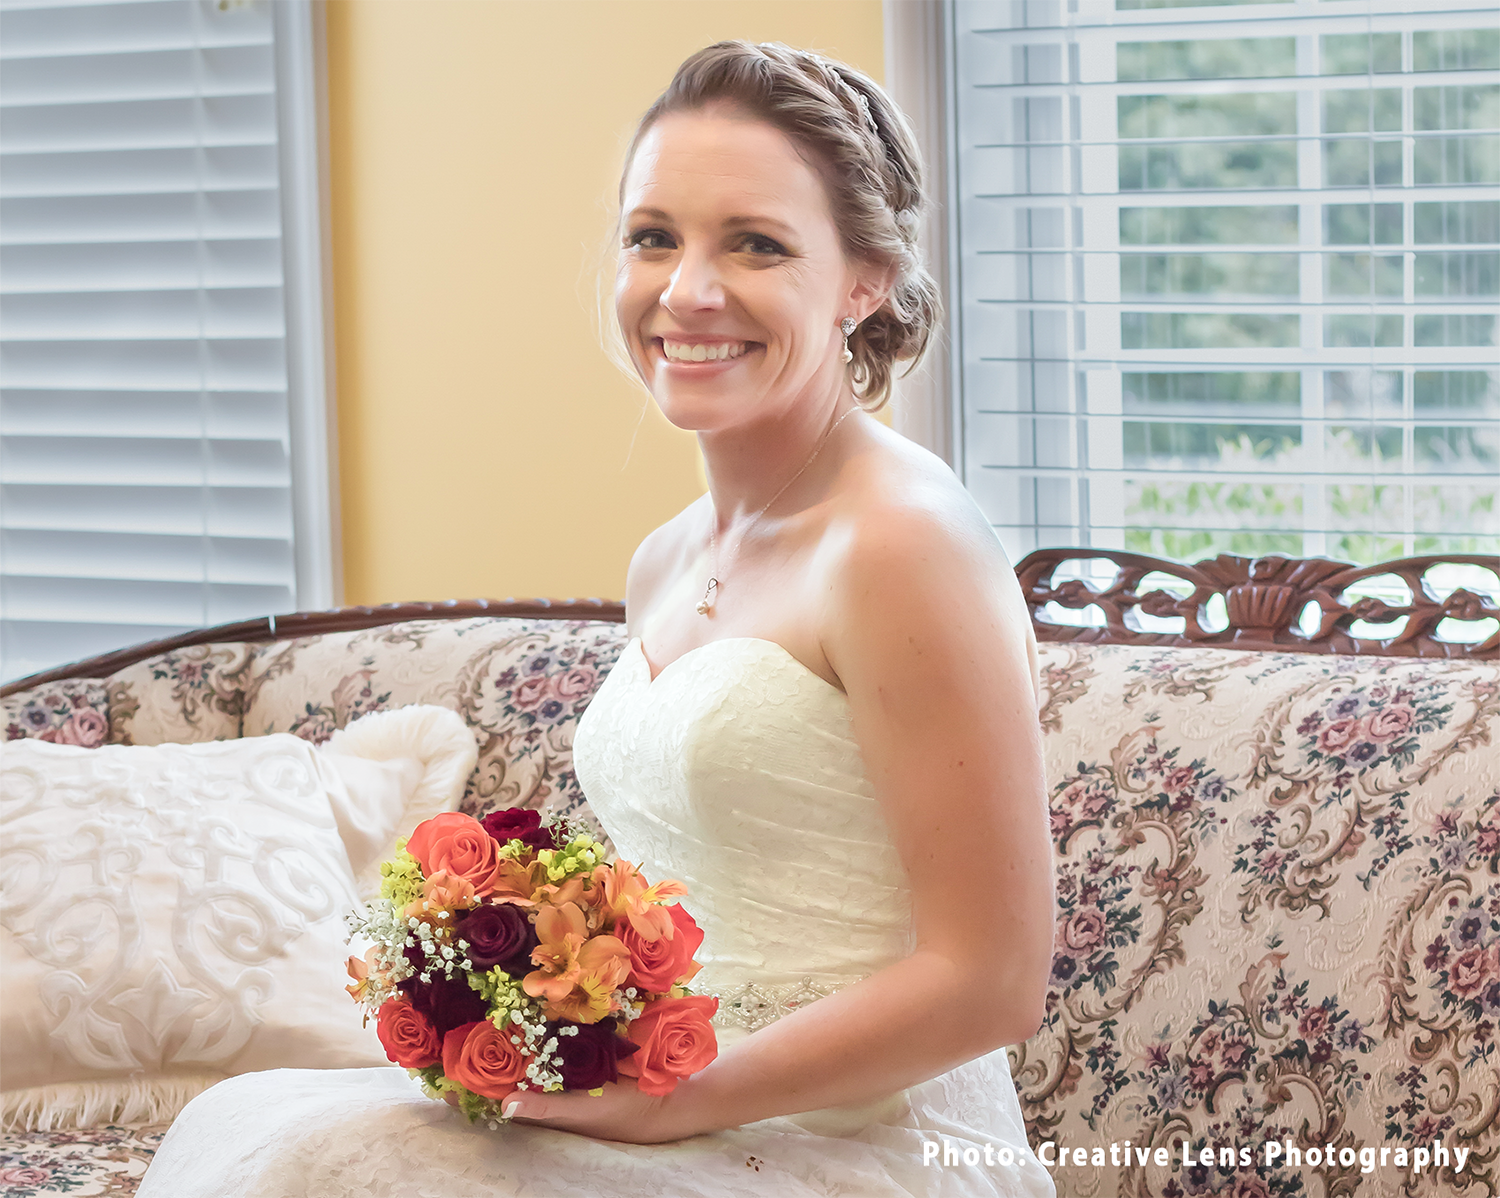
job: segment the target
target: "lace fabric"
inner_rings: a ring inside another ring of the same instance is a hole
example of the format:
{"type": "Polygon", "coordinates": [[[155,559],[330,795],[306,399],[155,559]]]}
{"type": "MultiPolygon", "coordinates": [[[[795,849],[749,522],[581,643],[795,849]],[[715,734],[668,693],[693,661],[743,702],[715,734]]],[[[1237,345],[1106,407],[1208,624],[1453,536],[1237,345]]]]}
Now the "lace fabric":
{"type": "MultiPolygon", "coordinates": [[[[905,956],[910,947],[910,899],[897,855],[865,773],[845,696],[772,641],[736,637],[702,646],[664,668],[654,680],[638,639],[630,642],[583,717],[574,746],[574,765],[591,806],[623,857],[641,863],[650,879],[678,878],[690,888],[686,904],[706,934],[693,991],[721,996],[721,1049],[905,956]]],[[[689,1198],[748,1196],[896,1198],[1054,1198],[1052,1179],[1028,1148],[1006,1054],[1001,1049],[883,1102],[773,1119],[668,1145],[626,1146],[532,1126],[470,1127],[449,1107],[423,1098],[402,1070],[272,1071],[230,1079],[195,1099],[174,1124],[139,1192],[140,1198],[247,1198],[276,1195],[328,1198],[507,1198],[524,1195],[601,1198],[648,1193],[689,1198]],[[924,1144],[956,1147],[960,1164],[924,1164],[924,1144]],[[984,1146],[1012,1162],[987,1165],[984,1146]],[[979,1163],[962,1163],[963,1149],[973,1147],[979,1163]]]]}

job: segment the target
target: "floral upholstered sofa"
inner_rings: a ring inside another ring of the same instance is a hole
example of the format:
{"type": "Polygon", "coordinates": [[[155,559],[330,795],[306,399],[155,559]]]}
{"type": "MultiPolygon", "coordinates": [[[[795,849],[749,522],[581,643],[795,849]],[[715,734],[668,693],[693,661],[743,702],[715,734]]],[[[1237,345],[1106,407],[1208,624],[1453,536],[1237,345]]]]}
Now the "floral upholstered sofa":
{"type": "MultiPolygon", "coordinates": [[[[1017,568],[1037,622],[1059,905],[1056,946],[1045,1026],[1010,1053],[1030,1135],[1066,1196],[1493,1194],[1500,1190],[1500,679],[1493,591],[1435,587],[1434,558],[1359,569],[1319,560],[1222,558],[1187,568],[1129,554],[1056,550],[1032,555],[1017,568]],[[1381,598],[1355,596],[1378,576],[1398,583],[1381,598]],[[1091,607],[1104,624],[1056,622],[1091,607]]],[[[463,715],[480,746],[462,809],[474,814],[514,803],[589,816],[569,755],[578,719],[625,644],[618,604],[405,605],[246,622],[30,679],[4,699],[5,733],[83,744],[198,741],[289,732],[319,742],[362,713],[417,703],[445,705],[463,715]]],[[[0,1137],[0,1195],[131,1194],[165,1128],[11,1131],[0,1137]]],[[[1456,564],[1487,579],[1500,560],[1468,557],[1456,564]]]]}

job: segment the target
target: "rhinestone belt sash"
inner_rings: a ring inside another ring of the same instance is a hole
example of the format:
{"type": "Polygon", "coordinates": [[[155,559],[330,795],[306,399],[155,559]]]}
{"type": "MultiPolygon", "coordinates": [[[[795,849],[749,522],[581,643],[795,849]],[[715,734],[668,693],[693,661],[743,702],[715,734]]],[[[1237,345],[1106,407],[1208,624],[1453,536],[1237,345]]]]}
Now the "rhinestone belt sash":
{"type": "Polygon", "coordinates": [[[770,985],[744,983],[719,993],[720,1004],[712,1022],[717,1026],[741,1028],[751,1032],[757,1031],[782,1017],[855,983],[824,984],[814,983],[809,976],[800,982],[770,985]]]}

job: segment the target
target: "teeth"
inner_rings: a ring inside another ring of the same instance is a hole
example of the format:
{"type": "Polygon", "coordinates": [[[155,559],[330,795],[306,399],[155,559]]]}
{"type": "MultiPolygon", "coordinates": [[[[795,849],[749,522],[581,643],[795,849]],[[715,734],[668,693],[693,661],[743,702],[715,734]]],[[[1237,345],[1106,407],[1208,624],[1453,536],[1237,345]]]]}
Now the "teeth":
{"type": "Polygon", "coordinates": [[[715,345],[709,345],[701,343],[690,345],[663,339],[663,351],[668,360],[697,362],[710,361],[720,361],[736,358],[746,353],[747,343],[723,343],[715,345]]]}

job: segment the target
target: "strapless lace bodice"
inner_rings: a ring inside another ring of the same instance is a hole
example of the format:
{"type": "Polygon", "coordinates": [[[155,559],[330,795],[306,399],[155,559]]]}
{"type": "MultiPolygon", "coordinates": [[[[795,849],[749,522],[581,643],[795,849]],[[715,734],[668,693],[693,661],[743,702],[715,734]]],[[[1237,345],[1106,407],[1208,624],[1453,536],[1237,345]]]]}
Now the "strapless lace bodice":
{"type": "Polygon", "coordinates": [[[910,903],[900,863],[865,771],[846,696],[774,642],[749,637],[709,642],[666,666],[654,681],[639,638],[631,640],[583,717],[574,746],[575,769],[592,808],[622,857],[640,864],[651,881],[674,876],[690,889],[684,904],[706,933],[694,992],[718,994],[726,1005],[720,1025],[754,1029],[783,1008],[865,977],[910,952],[910,903]]]}

